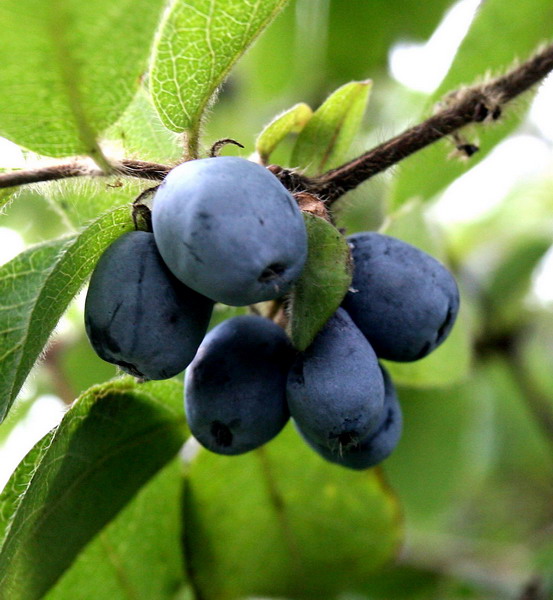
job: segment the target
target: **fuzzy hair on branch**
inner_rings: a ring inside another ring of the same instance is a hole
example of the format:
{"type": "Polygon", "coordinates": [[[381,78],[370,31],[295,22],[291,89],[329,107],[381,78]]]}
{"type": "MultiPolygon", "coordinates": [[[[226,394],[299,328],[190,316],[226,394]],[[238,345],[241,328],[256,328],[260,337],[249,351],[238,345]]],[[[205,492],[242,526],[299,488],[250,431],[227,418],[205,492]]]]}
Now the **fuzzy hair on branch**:
{"type": "MultiPolygon", "coordinates": [[[[458,151],[468,158],[478,150],[477,146],[466,141],[457,132],[468,124],[496,120],[501,116],[505,104],[534,86],[553,70],[553,44],[543,48],[525,62],[520,64],[504,75],[486,83],[460,89],[447,95],[438,111],[425,121],[388,140],[349,162],[311,179],[298,171],[271,165],[268,169],[293,193],[308,193],[317,197],[329,206],[343,195],[375,175],[384,171],[416,152],[445,137],[452,137],[458,151]]],[[[108,173],[86,163],[73,160],[68,163],[0,174],[0,188],[7,188],[45,181],[49,181],[81,176],[104,176],[116,174],[158,182],[163,181],[172,166],[136,160],[125,160],[112,164],[112,172],[108,173]]],[[[221,140],[227,143],[235,143],[231,140],[221,140]]]]}
{"type": "MultiPolygon", "coordinates": [[[[504,105],[539,82],[553,70],[553,45],[549,45],[505,75],[497,78],[488,83],[465,88],[449,94],[445,99],[444,107],[424,122],[411,128],[353,160],[320,176],[311,182],[312,188],[330,205],[348,191],[353,189],[366,180],[396,164],[405,158],[440,139],[449,136],[470,123],[480,123],[487,120],[496,120],[501,116],[504,105]]],[[[470,145],[465,149],[465,154],[474,153],[476,147],[470,145]]]]}

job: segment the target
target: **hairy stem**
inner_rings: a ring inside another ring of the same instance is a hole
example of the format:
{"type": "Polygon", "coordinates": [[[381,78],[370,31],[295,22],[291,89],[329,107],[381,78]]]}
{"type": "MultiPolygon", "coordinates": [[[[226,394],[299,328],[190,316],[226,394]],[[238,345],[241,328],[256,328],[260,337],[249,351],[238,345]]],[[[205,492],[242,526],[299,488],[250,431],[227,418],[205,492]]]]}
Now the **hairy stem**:
{"type": "Polygon", "coordinates": [[[112,165],[112,172],[108,173],[96,167],[91,167],[90,163],[77,161],[25,170],[19,170],[0,174],[0,188],[6,188],[15,187],[26,184],[58,180],[75,177],[88,176],[96,177],[116,174],[156,181],[162,181],[171,168],[170,166],[137,160],[124,160],[112,165]]]}
{"type": "MultiPolygon", "coordinates": [[[[345,164],[311,179],[299,173],[274,165],[268,167],[287,188],[294,192],[306,192],[316,195],[330,205],[344,194],[375,175],[384,171],[409,156],[442,138],[452,135],[468,124],[497,119],[501,114],[504,105],[536,84],[553,70],[553,43],[506,74],[487,83],[459,90],[448,95],[443,108],[425,121],[411,128],[345,164]]],[[[82,176],[104,176],[116,174],[158,181],[162,181],[171,168],[170,166],[136,160],[124,160],[113,164],[111,173],[78,161],[47,167],[17,171],[0,174],[0,188],[7,188],[32,183],[82,176]]],[[[185,142],[188,159],[197,156],[197,137],[191,135],[185,142]]]]}
{"type": "Polygon", "coordinates": [[[553,70],[553,45],[550,45],[502,77],[497,78],[486,84],[478,85],[452,93],[447,98],[446,106],[427,120],[407,130],[348,163],[325,173],[310,183],[329,204],[368,179],[396,164],[405,158],[440,139],[450,135],[468,124],[481,122],[488,119],[498,119],[503,105],[529,89],[541,80],[553,70]]]}

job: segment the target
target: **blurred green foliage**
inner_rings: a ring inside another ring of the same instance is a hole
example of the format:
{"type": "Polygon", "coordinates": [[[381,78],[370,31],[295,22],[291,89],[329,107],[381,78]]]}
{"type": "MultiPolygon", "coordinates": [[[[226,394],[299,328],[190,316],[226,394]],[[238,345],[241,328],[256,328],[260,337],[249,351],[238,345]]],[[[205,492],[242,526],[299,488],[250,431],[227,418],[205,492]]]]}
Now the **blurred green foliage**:
{"type": "MultiPolygon", "coordinates": [[[[553,239],[553,179],[547,173],[516,185],[496,207],[473,221],[440,227],[432,219],[431,210],[444,188],[470,169],[523,122],[530,94],[497,125],[469,131],[480,138],[481,152],[467,163],[450,159],[451,143],[443,140],[350,193],[336,205],[336,221],[349,232],[381,228],[434,254],[456,271],[464,307],[450,340],[434,355],[417,364],[392,366],[405,416],[405,432],[398,448],[381,470],[368,472],[363,490],[343,502],[364,501],[351,520],[318,504],[304,488],[331,486],[363,485],[312,457],[294,458],[296,439],[291,429],[266,449],[285,490],[293,518],[306,525],[299,533],[310,536],[308,574],[318,585],[299,587],[289,573],[286,552],[279,546],[277,563],[258,561],[256,540],[278,539],[276,517],[254,499],[266,499],[267,492],[254,477],[260,458],[251,456],[236,460],[203,454],[184,474],[175,461],[148,483],[119,516],[95,538],[47,596],[48,600],[109,598],[237,598],[244,594],[264,591],[294,600],[315,593],[324,600],[441,600],[549,599],[553,577],[553,307],[535,297],[533,283],[553,239]],[[362,567],[374,538],[348,537],[348,543],[358,544],[358,557],[341,561],[332,577],[332,557],[340,557],[340,535],[350,527],[374,527],[374,514],[387,517],[396,496],[405,520],[380,534],[390,547],[404,530],[405,545],[397,560],[376,573],[362,567]],[[195,555],[188,563],[177,541],[179,514],[190,520],[186,551],[195,555]],[[537,580],[538,594],[524,597],[524,587],[537,580]],[[287,490],[286,469],[300,482],[287,490]],[[183,486],[189,491],[184,509],[180,504],[183,486]],[[226,559],[213,566],[210,561],[223,554],[226,559]],[[335,539],[335,548],[325,547],[326,539],[335,539]]],[[[428,116],[445,93],[508,68],[515,58],[524,59],[551,31],[553,5],[544,0],[510,3],[494,0],[483,2],[443,83],[435,93],[425,94],[402,87],[388,72],[389,52],[398,41],[422,42],[428,39],[451,5],[450,0],[291,0],[231,72],[208,112],[200,142],[204,152],[215,140],[232,137],[246,146],[244,151],[227,145],[224,154],[253,154],[257,135],[277,114],[303,101],[315,111],[335,89],[351,81],[372,80],[371,100],[359,133],[345,156],[352,157],[428,116]]],[[[0,225],[18,230],[27,245],[49,241],[89,223],[107,209],[128,204],[147,184],[112,179],[36,185],[16,192],[2,209],[0,225]]],[[[18,402],[0,432],[0,441],[23,418],[37,395],[54,392],[66,401],[114,375],[114,368],[100,361],[88,347],[82,324],[82,303],[77,299],[33,375],[34,393],[18,402]]],[[[165,129],[148,96],[148,76],[134,83],[137,91],[121,117],[106,124],[103,114],[121,112],[120,94],[112,106],[106,103],[100,120],[104,153],[174,164],[182,155],[182,139],[165,129]]],[[[299,129],[292,129],[270,156],[270,163],[289,164],[299,129]]],[[[150,15],[150,33],[133,32],[133,53],[154,40],[150,15]]],[[[244,310],[217,306],[211,325],[244,310]]]]}

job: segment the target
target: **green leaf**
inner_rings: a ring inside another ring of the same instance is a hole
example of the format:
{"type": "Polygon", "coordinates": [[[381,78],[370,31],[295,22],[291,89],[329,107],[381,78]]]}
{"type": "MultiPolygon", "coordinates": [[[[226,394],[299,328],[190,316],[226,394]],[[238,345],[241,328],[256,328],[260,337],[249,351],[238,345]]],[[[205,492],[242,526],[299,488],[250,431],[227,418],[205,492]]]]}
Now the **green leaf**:
{"type": "Polygon", "coordinates": [[[450,527],[458,508],[475,497],[479,486],[484,484],[494,463],[496,412],[491,402],[489,381],[484,371],[476,368],[469,379],[451,386],[437,389],[415,389],[398,386],[397,390],[403,413],[404,431],[398,446],[385,464],[387,477],[401,500],[407,522],[411,528],[434,529],[441,523],[450,527]]]}
{"type": "Polygon", "coordinates": [[[38,385],[37,388],[30,395],[23,395],[17,399],[6,418],[3,422],[0,428],[0,447],[2,447],[16,428],[24,419],[28,417],[29,413],[32,408],[37,397],[40,393],[38,385]]]}
{"type": "Polygon", "coordinates": [[[364,590],[359,599],[370,600],[392,599],[397,600],[427,600],[431,598],[439,598],[443,588],[443,583],[438,573],[423,567],[416,567],[397,564],[385,568],[375,575],[364,590]]]}
{"type": "Polygon", "coordinates": [[[0,422],[4,418],[30,370],[42,351],[52,331],[71,300],[82,286],[105,248],[121,234],[132,229],[132,221],[127,207],[122,207],[102,216],[78,235],[38,245],[24,252],[0,268],[0,422]]]}
{"type": "Polygon", "coordinates": [[[40,461],[13,515],[0,555],[0,587],[5,598],[12,600],[37,600],[45,594],[71,564],[81,550],[131,499],[146,482],[176,455],[186,437],[184,418],[182,411],[182,385],[174,381],[140,385],[127,377],[93,388],[83,395],[66,414],[47,448],[37,457],[40,461]]]}
{"type": "Polygon", "coordinates": [[[351,283],[352,275],[350,251],[345,238],[329,223],[323,219],[304,212],[308,241],[308,255],[305,267],[291,294],[291,308],[290,333],[293,344],[301,351],[306,349],[331,315],[337,310],[351,283]]]}
{"type": "Polygon", "coordinates": [[[185,551],[189,571],[204,600],[233,600],[244,597],[333,598],[340,592],[357,590],[369,580],[371,575],[394,555],[401,538],[401,520],[397,503],[377,469],[355,472],[326,462],[303,443],[290,425],[273,441],[262,449],[241,456],[225,457],[203,452],[191,463],[185,499],[185,551]]]}
{"type": "Polygon", "coordinates": [[[2,43],[0,47],[0,90],[0,135],[41,154],[53,156],[85,154],[102,161],[102,155],[98,145],[98,135],[118,118],[133,97],[146,64],[152,39],[164,4],[164,0],[131,0],[82,2],[78,0],[23,0],[4,0],[0,5],[0,21],[2,25],[2,43]]]}
{"type": "Polygon", "coordinates": [[[345,159],[350,148],[351,143],[358,132],[369,97],[372,86],[372,81],[368,80],[359,82],[351,82],[341,87],[328,97],[325,101],[315,112],[307,124],[300,133],[293,150],[291,161],[292,166],[305,168],[307,174],[319,174],[342,163],[345,159]]]}
{"type": "Polygon", "coordinates": [[[165,15],[156,41],[151,73],[151,88],[154,102],[164,124],[175,132],[189,132],[193,145],[196,141],[202,116],[213,95],[228,73],[231,67],[253,41],[286,4],[286,0],[200,0],[190,3],[180,0],[173,0],[172,5],[165,15]]]}
{"type": "Polygon", "coordinates": [[[142,599],[147,600],[175,600],[176,591],[184,584],[183,561],[181,547],[182,463],[177,457],[148,482],[111,523],[106,526],[82,552],[71,567],[49,593],[45,596],[45,600],[97,600],[101,598],[116,600],[142,599]]]}
{"type": "Polygon", "coordinates": [[[182,157],[183,150],[178,136],[163,125],[146,89],[141,87],[133,100],[121,117],[106,133],[106,137],[111,140],[117,140],[123,148],[125,156],[134,156],[142,160],[147,160],[157,162],[178,162],[182,157]]]}
{"type": "Polygon", "coordinates": [[[46,240],[53,240],[67,234],[67,226],[60,217],[59,213],[55,211],[38,191],[39,185],[20,186],[12,196],[8,203],[1,211],[0,217],[3,226],[19,232],[28,247],[35,244],[42,243],[46,240]]]}
{"type": "Polygon", "coordinates": [[[274,150],[287,135],[291,133],[299,133],[309,121],[313,113],[312,109],[306,103],[298,103],[276,117],[265,127],[257,138],[255,147],[262,163],[265,164],[274,150]]]}
{"type": "MultiPolygon", "coordinates": [[[[553,403],[551,399],[551,388],[546,389],[546,395],[535,401],[534,394],[540,395],[539,382],[529,378],[537,375],[533,368],[528,372],[524,371],[524,350],[522,346],[520,363],[518,357],[510,356],[506,360],[497,354],[489,357],[482,365],[490,391],[496,416],[495,437],[495,448],[497,455],[495,466],[500,476],[507,477],[512,476],[525,477],[529,481],[545,483],[553,465],[550,433],[543,429],[544,423],[541,416],[537,417],[535,411],[544,410],[546,415],[551,413],[553,403]]],[[[527,492],[520,490],[523,496],[527,492]]]]}
{"type": "MultiPolygon", "coordinates": [[[[549,0],[530,0],[524,3],[506,3],[501,0],[486,0],[479,8],[473,23],[458,52],[448,74],[436,92],[425,106],[431,106],[449,92],[465,85],[471,84],[485,73],[493,72],[497,76],[511,67],[514,61],[528,58],[541,42],[551,36],[550,24],[553,20],[553,6],[549,0]],[[532,19],[528,19],[529,14],[533,15],[532,19]],[[501,35],[496,34],[500,29],[501,35]]],[[[524,117],[524,103],[518,100],[516,109],[507,108],[505,119],[489,128],[481,125],[469,129],[467,133],[470,141],[480,141],[480,150],[465,163],[458,160],[449,160],[448,156],[454,147],[448,142],[438,142],[403,161],[394,185],[392,201],[396,206],[415,197],[430,200],[435,194],[483,159],[498,143],[518,126],[524,117]]],[[[532,94],[526,94],[527,99],[532,94]]]]}
{"type": "Polygon", "coordinates": [[[153,187],[152,183],[129,178],[116,177],[80,178],[68,179],[61,182],[48,182],[41,185],[39,189],[43,196],[55,209],[63,215],[65,223],[79,229],[95,220],[97,217],[115,208],[130,204],[146,187],[153,187]]]}
{"type": "Polygon", "coordinates": [[[549,409],[553,414],[553,399],[550,392],[553,388],[553,370],[551,366],[553,362],[553,349],[550,342],[553,337],[553,314],[549,311],[544,311],[535,317],[527,329],[520,345],[519,354],[519,366],[532,383],[533,393],[540,394],[543,399],[547,398],[549,409]]]}

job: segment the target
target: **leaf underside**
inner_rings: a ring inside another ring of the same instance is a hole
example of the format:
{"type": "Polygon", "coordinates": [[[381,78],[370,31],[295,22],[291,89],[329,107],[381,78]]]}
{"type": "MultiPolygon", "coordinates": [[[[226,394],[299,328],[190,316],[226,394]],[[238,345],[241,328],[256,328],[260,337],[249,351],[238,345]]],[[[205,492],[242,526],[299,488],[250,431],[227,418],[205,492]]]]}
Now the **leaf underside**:
{"type": "Polygon", "coordinates": [[[356,472],[326,462],[305,445],[290,424],[274,441],[259,450],[240,456],[224,457],[204,451],[190,466],[184,506],[186,557],[195,586],[205,600],[228,600],[249,597],[281,597],[303,599],[335,598],[339,593],[358,591],[372,574],[394,555],[402,535],[401,519],[396,500],[382,480],[378,469],[356,472]]]}
{"type": "Polygon", "coordinates": [[[299,134],[292,153],[291,166],[300,167],[309,175],[319,174],[342,163],[346,159],[352,142],[358,132],[369,98],[372,85],[371,80],[357,82],[351,82],[339,88],[328,97],[325,101],[314,113],[309,121],[299,134]]]}
{"type": "Polygon", "coordinates": [[[266,163],[271,154],[287,135],[291,133],[299,133],[309,121],[313,114],[312,109],[306,103],[298,103],[273,119],[263,130],[259,135],[255,143],[256,150],[262,162],[266,163]]]}
{"type": "Polygon", "coordinates": [[[79,0],[25,0],[3,0],[0,4],[0,21],[2,25],[2,43],[0,47],[0,135],[36,152],[49,156],[88,155],[101,162],[103,157],[98,145],[98,135],[118,118],[134,95],[145,67],[154,33],[164,4],[164,0],[130,0],[83,2],[79,0]]]}

